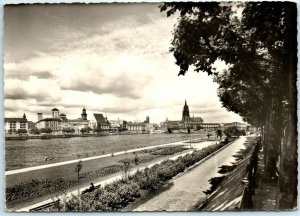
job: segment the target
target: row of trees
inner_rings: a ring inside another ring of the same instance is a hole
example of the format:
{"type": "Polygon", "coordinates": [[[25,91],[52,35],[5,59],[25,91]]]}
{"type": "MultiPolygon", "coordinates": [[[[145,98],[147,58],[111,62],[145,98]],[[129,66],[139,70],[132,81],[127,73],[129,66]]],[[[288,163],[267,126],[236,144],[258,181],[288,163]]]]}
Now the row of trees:
{"type": "MultiPolygon", "coordinates": [[[[43,128],[39,129],[35,127],[30,130],[30,133],[34,134],[38,134],[43,133],[50,134],[54,131],[50,128],[43,128]]],[[[75,130],[76,129],[72,128],[66,127],[68,128],[64,128],[63,127],[62,132],[67,134],[71,134],[75,132],[75,130]]],[[[79,131],[84,134],[84,133],[88,133],[93,130],[89,127],[85,128],[83,128],[79,131]]],[[[27,129],[26,132],[24,133],[27,133],[27,129]]]]}
{"type": "Polygon", "coordinates": [[[266,180],[277,181],[280,191],[277,204],[279,209],[288,209],[295,208],[297,203],[297,155],[296,106],[297,38],[297,13],[296,4],[292,2],[242,2],[236,3],[200,2],[180,3],[165,3],[160,6],[161,11],[165,11],[168,16],[178,14],[179,18],[174,30],[174,35],[170,49],[176,59],[176,63],[180,68],[179,75],[185,75],[191,65],[198,72],[208,72],[219,85],[218,95],[224,107],[228,110],[236,113],[243,117],[246,121],[255,126],[261,128],[264,157],[265,172],[266,180]],[[220,61],[226,62],[228,68],[223,71],[216,71],[215,64],[220,61]],[[277,179],[276,172],[280,172],[277,179]]]}

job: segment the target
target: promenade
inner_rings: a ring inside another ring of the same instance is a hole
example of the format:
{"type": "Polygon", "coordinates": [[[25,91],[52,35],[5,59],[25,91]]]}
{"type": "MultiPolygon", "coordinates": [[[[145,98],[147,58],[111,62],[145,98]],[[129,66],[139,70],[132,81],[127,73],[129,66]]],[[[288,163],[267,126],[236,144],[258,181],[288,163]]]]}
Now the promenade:
{"type": "MultiPolygon", "coordinates": [[[[193,150],[190,150],[183,153],[180,153],[173,156],[158,160],[158,161],[148,163],[147,165],[141,166],[132,170],[131,170],[130,174],[135,174],[138,170],[142,170],[148,167],[149,168],[164,161],[165,160],[169,159],[170,160],[175,160],[179,157],[193,152],[193,150]]],[[[26,212],[43,205],[53,202],[53,199],[49,198],[51,199],[46,199],[27,206],[15,209],[8,209],[9,211],[12,210],[19,212],[26,212]]],[[[124,176],[120,172],[112,177],[104,179],[94,183],[95,186],[100,186],[98,185],[104,186],[120,179],[124,176]]],[[[206,141],[199,144],[192,144],[191,147],[194,147],[198,149],[196,150],[200,150],[208,146],[212,145],[216,143],[216,141],[206,141]]],[[[86,186],[79,188],[73,189],[75,190],[70,191],[66,194],[64,195],[69,196],[71,196],[71,194],[77,195],[76,194],[80,193],[89,187],[88,183],[86,186]]],[[[186,141],[183,142],[171,143],[168,145],[179,145],[177,144],[190,146],[190,144],[186,141]]],[[[148,150],[151,147],[147,147],[148,150]]],[[[153,147],[157,147],[159,146],[155,146],[153,147]]]]}
{"type": "Polygon", "coordinates": [[[217,153],[207,159],[206,161],[185,174],[177,178],[173,181],[173,185],[167,190],[163,192],[142,204],[133,210],[136,211],[188,211],[192,210],[198,206],[202,202],[206,199],[206,195],[202,192],[209,189],[211,185],[210,186],[209,180],[213,177],[219,176],[218,170],[221,165],[229,165],[235,161],[234,155],[241,149],[245,148],[244,144],[246,140],[246,137],[240,137],[239,139],[224,148],[217,153]]]}

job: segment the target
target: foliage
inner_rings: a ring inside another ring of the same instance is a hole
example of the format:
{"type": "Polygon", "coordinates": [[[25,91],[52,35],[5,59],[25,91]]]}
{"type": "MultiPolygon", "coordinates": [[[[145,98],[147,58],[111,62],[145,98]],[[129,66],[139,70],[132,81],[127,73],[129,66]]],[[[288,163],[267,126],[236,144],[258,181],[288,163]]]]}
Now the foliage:
{"type": "Polygon", "coordinates": [[[223,133],[224,132],[220,129],[219,128],[216,132],[217,139],[219,136],[221,140],[223,133]]]}
{"type": "Polygon", "coordinates": [[[74,133],[75,131],[75,129],[74,128],[66,127],[62,129],[62,132],[65,133],[74,133]]]}
{"type": "Polygon", "coordinates": [[[281,172],[279,179],[280,183],[279,206],[283,208],[292,208],[296,207],[297,187],[297,181],[295,173],[297,172],[296,121],[296,98],[297,94],[296,85],[297,57],[297,13],[296,4],[291,2],[233,2],[229,3],[219,2],[191,2],[187,3],[175,2],[162,4],[160,8],[169,16],[178,12],[180,16],[174,30],[174,36],[170,51],[174,53],[176,64],[180,67],[179,75],[184,75],[188,70],[190,66],[194,66],[196,72],[204,71],[213,76],[215,81],[219,84],[218,94],[223,106],[228,110],[239,114],[249,123],[258,127],[262,127],[263,134],[266,174],[266,179],[270,180],[276,178],[276,163],[280,162],[281,172]],[[224,71],[217,71],[213,66],[221,61],[228,65],[224,71]],[[241,12],[240,16],[236,14],[237,8],[241,12]],[[289,188],[289,182],[292,182],[293,186],[289,188]]]}
{"type": "Polygon", "coordinates": [[[105,186],[104,188],[100,188],[90,193],[86,193],[77,197],[73,197],[69,200],[63,200],[60,207],[56,210],[65,211],[115,211],[124,207],[135,199],[140,196],[142,190],[146,190],[153,191],[157,189],[160,184],[174,177],[179,173],[184,171],[186,167],[190,166],[201,160],[218,149],[227,144],[226,142],[222,142],[219,144],[207,147],[199,151],[195,151],[192,155],[188,154],[175,160],[167,160],[155,165],[150,168],[146,168],[142,171],[138,171],[134,174],[105,186]]]}
{"type": "Polygon", "coordinates": [[[212,134],[210,133],[207,134],[208,140],[211,135],[212,137],[212,134]]]}
{"type": "Polygon", "coordinates": [[[51,128],[41,128],[40,131],[42,133],[51,134],[53,132],[51,128]]]}
{"type": "Polygon", "coordinates": [[[102,132],[102,129],[100,127],[96,127],[93,131],[96,133],[98,133],[102,132]]]}
{"type": "Polygon", "coordinates": [[[25,129],[18,129],[17,132],[19,134],[26,134],[28,131],[25,129]]]}
{"type": "Polygon", "coordinates": [[[124,170],[125,177],[126,179],[129,171],[130,171],[131,167],[131,161],[128,159],[126,159],[122,161],[124,170]]]}
{"type": "Polygon", "coordinates": [[[35,198],[43,195],[47,193],[51,193],[59,191],[63,191],[65,190],[76,183],[75,181],[65,181],[64,179],[60,178],[53,180],[49,180],[48,178],[42,179],[44,180],[33,179],[30,181],[23,181],[14,186],[10,186],[6,188],[6,202],[20,200],[27,198],[35,198]]]}
{"type": "Polygon", "coordinates": [[[88,133],[93,130],[89,127],[84,127],[86,128],[83,128],[79,131],[83,134],[88,133]]]}
{"type": "Polygon", "coordinates": [[[181,152],[185,150],[186,150],[186,148],[181,146],[169,146],[167,147],[158,147],[158,148],[142,150],[141,152],[146,153],[150,153],[152,155],[172,155],[176,153],[181,152]]]}
{"type": "Polygon", "coordinates": [[[228,137],[232,137],[237,136],[237,137],[241,136],[246,135],[246,134],[245,130],[239,129],[238,127],[234,126],[230,127],[229,127],[225,129],[224,130],[224,134],[228,137]]]}
{"type": "Polygon", "coordinates": [[[82,161],[80,161],[82,160],[78,161],[77,165],[76,163],[75,171],[77,174],[78,179],[80,179],[80,172],[82,168],[82,161]]]}
{"type": "Polygon", "coordinates": [[[40,134],[40,130],[37,128],[35,127],[31,129],[30,132],[30,133],[35,134],[40,134]]]}

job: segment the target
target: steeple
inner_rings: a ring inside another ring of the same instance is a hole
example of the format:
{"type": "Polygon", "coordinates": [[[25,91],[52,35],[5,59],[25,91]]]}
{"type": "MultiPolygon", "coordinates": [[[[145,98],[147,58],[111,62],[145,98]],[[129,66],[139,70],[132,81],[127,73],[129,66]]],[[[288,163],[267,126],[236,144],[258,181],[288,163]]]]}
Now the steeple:
{"type": "Polygon", "coordinates": [[[86,110],[84,107],[82,111],[81,118],[83,120],[87,120],[87,115],[86,110]]]}
{"type": "Polygon", "coordinates": [[[26,116],[25,112],[23,115],[23,119],[27,119],[26,116]]]}
{"type": "Polygon", "coordinates": [[[190,121],[190,119],[189,108],[187,104],[186,100],[185,98],[185,103],[183,108],[182,117],[182,122],[186,125],[188,125],[190,121]]]}

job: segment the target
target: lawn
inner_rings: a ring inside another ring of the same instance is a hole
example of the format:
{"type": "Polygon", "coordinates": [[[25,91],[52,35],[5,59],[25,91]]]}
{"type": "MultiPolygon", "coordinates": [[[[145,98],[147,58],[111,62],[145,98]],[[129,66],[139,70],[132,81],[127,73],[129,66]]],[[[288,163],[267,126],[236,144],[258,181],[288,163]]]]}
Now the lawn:
{"type": "Polygon", "coordinates": [[[186,134],[150,134],[128,135],[105,136],[99,137],[85,137],[63,138],[58,138],[46,140],[35,139],[22,141],[6,141],[5,146],[5,152],[6,170],[11,170],[40,165],[65,161],[95,156],[126,150],[143,147],[165,144],[177,141],[187,140],[195,138],[206,137],[206,132],[196,132],[198,133],[186,134]],[[45,157],[54,158],[50,161],[45,161],[45,157]]]}
{"type": "MultiPolygon", "coordinates": [[[[117,156],[104,158],[87,161],[82,161],[82,169],[80,173],[81,178],[77,180],[77,174],[75,171],[76,163],[70,164],[22,173],[6,176],[6,184],[8,196],[7,197],[7,208],[14,208],[33,203],[55,195],[55,193],[66,189],[73,190],[88,184],[91,182],[96,182],[105,179],[108,175],[112,175],[117,173],[124,172],[122,160],[130,160],[132,168],[136,167],[138,166],[134,164],[135,154],[129,152],[128,154],[118,155],[117,156]]],[[[180,146],[171,146],[169,147],[157,148],[150,151],[136,152],[139,160],[139,166],[144,165],[150,162],[173,155],[177,153],[186,151],[186,149],[180,146]]]]}

